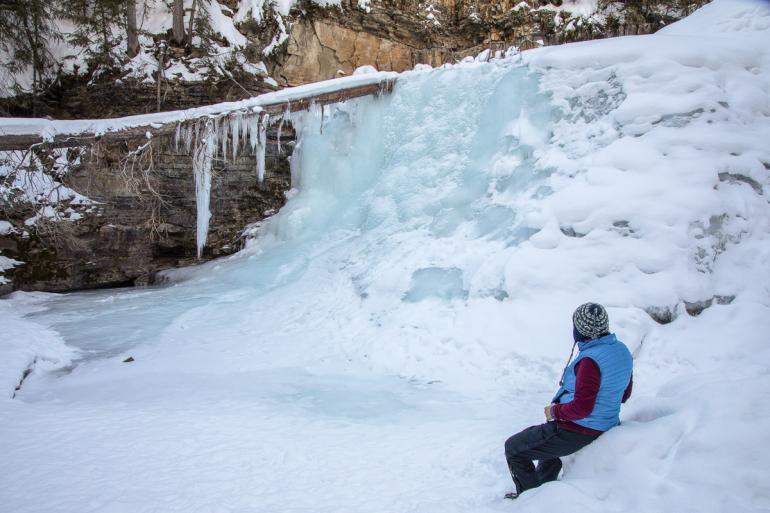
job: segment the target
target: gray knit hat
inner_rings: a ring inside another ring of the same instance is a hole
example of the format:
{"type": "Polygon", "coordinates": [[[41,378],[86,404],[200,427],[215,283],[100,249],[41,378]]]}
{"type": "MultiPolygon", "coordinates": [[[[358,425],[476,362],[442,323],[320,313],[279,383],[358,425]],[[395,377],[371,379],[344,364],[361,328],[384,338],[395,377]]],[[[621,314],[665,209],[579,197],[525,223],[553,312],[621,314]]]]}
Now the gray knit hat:
{"type": "Polygon", "coordinates": [[[573,315],[573,323],[576,330],[582,335],[590,339],[593,339],[609,333],[608,315],[604,307],[595,303],[585,303],[577,308],[573,315]]]}

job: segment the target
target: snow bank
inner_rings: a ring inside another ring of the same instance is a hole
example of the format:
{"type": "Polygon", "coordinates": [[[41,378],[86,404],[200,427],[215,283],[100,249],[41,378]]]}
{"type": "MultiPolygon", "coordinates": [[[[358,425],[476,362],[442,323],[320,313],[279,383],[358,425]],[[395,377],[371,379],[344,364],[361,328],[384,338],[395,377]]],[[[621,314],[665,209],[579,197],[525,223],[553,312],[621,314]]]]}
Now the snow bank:
{"type": "Polygon", "coordinates": [[[4,285],[10,282],[4,275],[3,277],[4,272],[18,265],[20,265],[23,263],[11,258],[0,255],[0,285],[4,285]]]}
{"type": "Polygon", "coordinates": [[[7,235],[13,232],[14,231],[13,227],[9,222],[5,221],[0,221],[0,235],[7,235]]]}
{"type": "MultiPolygon", "coordinates": [[[[270,5],[277,14],[283,17],[287,16],[291,10],[300,0],[245,0],[240,3],[237,13],[234,18],[236,22],[242,22],[253,18],[258,23],[262,21],[262,17],[267,5],[270,5]]],[[[339,6],[342,0],[311,0],[311,2],[324,7],[333,6],[339,6]]],[[[362,5],[363,0],[360,0],[359,5],[363,9],[366,7],[362,5]]]]}
{"type": "MultiPolygon", "coordinates": [[[[42,308],[42,304],[51,295],[36,293],[15,293],[8,299],[0,300],[0,329],[3,335],[0,345],[0,395],[9,398],[14,396],[19,385],[24,380],[62,368],[71,363],[75,352],[71,347],[67,347],[61,337],[55,332],[36,323],[23,318],[23,316],[42,308]]],[[[2,267],[2,257],[0,257],[0,267],[2,267]]]]}
{"type": "MultiPolygon", "coordinates": [[[[299,3],[299,0],[243,0],[238,7],[238,11],[235,15],[234,19],[238,23],[251,19],[253,19],[258,23],[262,21],[262,16],[267,6],[271,6],[275,13],[282,17],[288,16],[289,12],[299,3]]],[[[310,0],[315,4],[324,7],[338,6],[342,4],[341,0],[310,0]]],[[[369,13],[369,0],[358,0],[358,7],[369,13]]]]}
{"type": "MultiPolygon", "coordinates": [[[[599,2],[596,0],[565,0],[559,5],[546,4],[539,7],[542,10],[551,10],[557,12],[566,12],[572,15],[588,18],[596,14],[599,9],[599,2]]],[[[528,4],[522,2],[514,8],[530,8],[528,4]]]]}

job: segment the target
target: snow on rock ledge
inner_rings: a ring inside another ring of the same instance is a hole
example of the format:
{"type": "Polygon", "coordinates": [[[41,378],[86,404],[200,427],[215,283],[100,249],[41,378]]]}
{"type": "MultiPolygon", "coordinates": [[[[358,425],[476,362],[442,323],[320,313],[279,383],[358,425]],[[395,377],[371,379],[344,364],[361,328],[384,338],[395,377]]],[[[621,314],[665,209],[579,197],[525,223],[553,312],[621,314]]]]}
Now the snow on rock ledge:
{"type": "Polygon", "coordinates": [[[380,84],[386,87],[394,81],[399,74],[391,72],[379,72],[334,79],[285,89],[236,102],[228,102],[190,109],[109,119],[79,120],[51,120],[39,118],[0,118],[0,139],[4,136],[36,136],[47,142],[52,142],[58,136],[73,136],[84,134],[100,136],[108,133],[144,127],[156,129],[164,125],[179,123],[206,117],[216,117],[240,111],[258,112],[266,108],[284,104],[287,109],[293,104],[310,100],[314,97],[363,88],[380,84]]]}

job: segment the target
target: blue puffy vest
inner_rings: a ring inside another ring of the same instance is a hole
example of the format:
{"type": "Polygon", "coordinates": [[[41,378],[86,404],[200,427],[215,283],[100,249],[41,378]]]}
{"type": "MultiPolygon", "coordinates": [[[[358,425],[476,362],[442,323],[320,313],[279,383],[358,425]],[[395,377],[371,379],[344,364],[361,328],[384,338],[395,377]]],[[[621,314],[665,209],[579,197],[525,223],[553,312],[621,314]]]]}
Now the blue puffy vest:
{"type": "Polygon", "coordinates": [[[631,378],[633,365],[632,357],[625,344],[618,340],[614,334],[610,334],[587,342],[578,342],[579,354],[571,363],[566,370],[563,384],[554,397],[553,402],[564,404],[570,402],[574,397],[576,379],[575,370],[576,364],[584,358],[589,357],[597,364],[600,370],[601,378],[600,387],[594,408],[589,416],[574,422],[579,425],[601,431],[606,431],[619,424],[619,416],[622,398],[631,378]]]}

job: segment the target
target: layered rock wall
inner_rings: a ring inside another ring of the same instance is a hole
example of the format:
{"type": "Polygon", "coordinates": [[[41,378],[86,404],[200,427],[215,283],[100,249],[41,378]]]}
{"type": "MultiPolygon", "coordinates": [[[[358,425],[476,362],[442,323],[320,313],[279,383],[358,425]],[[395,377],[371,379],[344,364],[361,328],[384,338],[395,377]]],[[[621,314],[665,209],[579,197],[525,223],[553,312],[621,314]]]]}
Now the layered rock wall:
{"type": "MultiPolygon", "coordinates": [[[[266,82],[261,78],[246,74],[206,81],[186,81],[164,80],[161,84],[144,82],[132,79],[91,81],[84,77],[67,76],[40,99],[38,107],[38,115],[61,119],[101,119],[172,110],[181,110],[229,101],[236,101],[281,89],[266,82]]],[[[23,96],[14,98],[0,98],[0,112],[6,111],[9,116],[25,117],[29,114],[28,99],[23,96]]]]}
{"type": "MultiPolygon", "coordinates": [[[[102,287],[152,284],[158,271],[197,263],[196,252],[196,195],[190,154],[176,149],[170,138],[159,138],[151,155],[132,171],[128,169],[126,158],[129,148],[136,148],[142,141],[130,141],[112,145],[98,145],[87,151],[87,158],[61,178],[64,185],[93,200],[96,204],[75,207],[83,217],[75,221],[39,219],[35,225],[25,225],[25,221],[36,213],[31,208],[5,209],[6,216],[16,228],[15,232],[0,237],[1,254],[24,263],[4,273],[12,282],[0,288],[0,293],[16,290],[62,291],[102,287]]],[[[201,261],[233,253],[241,248],[243,228],[277,211],[286,202],[285,192],[291,187],[289,161],[294,145],[294,136],[288,125],[283,127],[280,148],[276,126],[268,131],[266,150],[266,178],[261,184],[256,177],[255,155],[245,154],[233,159],[215,161],[212,182],[208,241],[201,261]]]]}
{"type": "Polygon", "coordinates": [[[270,74],[283,85],[297,85],[349,74],[360,66],[371,65],[380,70],[401,71],[411,69],[417,64],[437,66],[480,53],[483,49],[505,50],[513,46],[522,49],[545,45],[619,35],[650,33],[661,27],[661,23],[651,23],[645,19],[623,18],[622,22],[604,17],[601,23],[594,17],[560,11],[561,2],[529,2],[502,0],[492,2],[477,0],[437,0],[429,3],[412,0],[372,0],[368,10],[361,9],[355,0],[344,0],[339,8],[322,8],[308,1],[292,13],[287,43],[271,58],[270,74]]]}
{"type": "MultiPolygon", "coordinates": [[[[440,21],[447,9],[435,8],[432,20],[427,18],[428,12],[420,1],[372,1],[368,12],[358,8],[357,3],[347,1],[338,9],[323,9],[311,4],[295,15],[285,48],[278,52],[271,63],[271,74],[281,83],[293,85],[327,79],[349,74],[360,66],[369,65],[384,71],[402,71],[413,68],[417,63],[437,66],[456,59],[462,51],[477,44],[459,34],[451,19],[440,21]]],[[[443,4],[435,1],[433,5],[443,4]]]]}
{"type": "MultiPolygon", "coordinates": [[[[342,0],[338,6],[322,7],[311,0],[301,0],[287,15],[274,12],[271,2],[267,2],[259,20],[228,21],[245,43],[237,48],[222,35],[210,30],[224,53],[232,50],[237,57],[223,63],[213,56],[208,57],[209,74],[205,80],[193,63],[200,65],[204,48],[169,47],[166,34],[153,34],[164,50],[148,48],[146,58],[163,64],[163,74],[149,66],[144,80],[138,78],[126,57],[115,70],[105,73],[60,76],[37,101],[35,115],[59,118],[100,118],[184,108],[245,98],[268,91],[278,85],[298,85],[350,74],[358,67],[368,65],[387,71],[404,71],[418,64],[437,66],[479,53],[485,49],[504,50],[510,47],[526,49],[538,46],[621,35],[651,33],[693,11],[708,0],[646,0],[642,2],[597,1],[598,12],[586,12],[586,4],[569,0],[370,0],[364,9],[357,0],[342,0]],[[159,96],[155,80],[162,75],[159,96]],[[270,78],[264,75],[261,60],[266,66],[270,78]]],[[[0,112],[15,116],[31,115],[28,97],[0,99],[0,112]]],[[[226,16],[234,16],[245,0],[217,0],[226,16]]]]}

